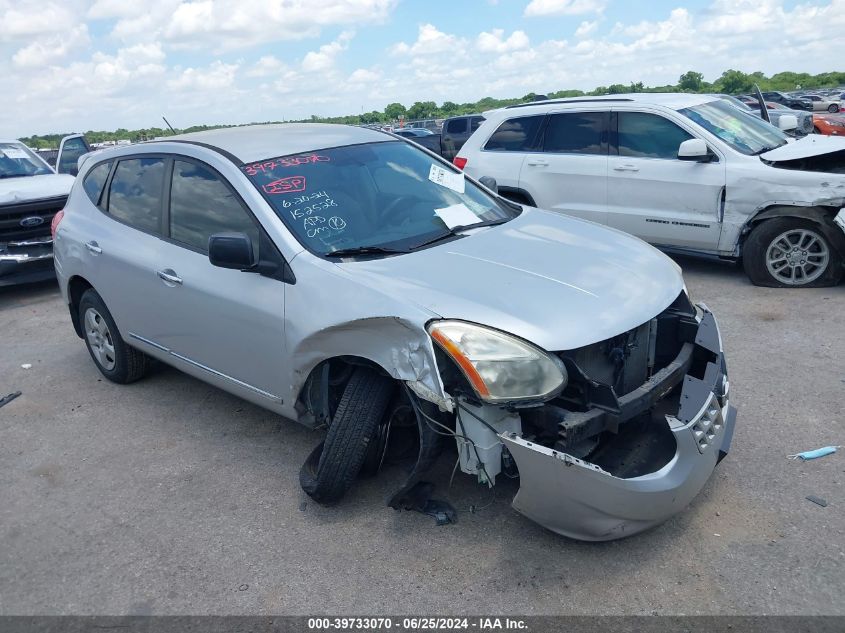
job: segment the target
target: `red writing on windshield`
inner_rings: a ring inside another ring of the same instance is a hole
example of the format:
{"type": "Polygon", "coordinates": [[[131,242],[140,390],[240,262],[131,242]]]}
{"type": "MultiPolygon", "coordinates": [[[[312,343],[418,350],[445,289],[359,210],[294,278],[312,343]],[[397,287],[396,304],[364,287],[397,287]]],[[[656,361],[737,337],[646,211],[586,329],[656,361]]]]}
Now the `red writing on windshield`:
{"type": "Polygon", "coordinates": [[[305,191],[306,185],[306,180],[304,176],[292,176],[290,177],[282,178],[274,181],[267,184],[263,185],[263,190],[269,194],[281,194],[299,192],[305,191]]]}
{"type": "Polygon", "coordinates": [[[264,172],[282,167],[292,167],[307,164],[312,164],[330,161],[330,157],[314,154],[282,158],[247,165],[242,168],[249,176],[255,176],[259,171],[264,172]]]}

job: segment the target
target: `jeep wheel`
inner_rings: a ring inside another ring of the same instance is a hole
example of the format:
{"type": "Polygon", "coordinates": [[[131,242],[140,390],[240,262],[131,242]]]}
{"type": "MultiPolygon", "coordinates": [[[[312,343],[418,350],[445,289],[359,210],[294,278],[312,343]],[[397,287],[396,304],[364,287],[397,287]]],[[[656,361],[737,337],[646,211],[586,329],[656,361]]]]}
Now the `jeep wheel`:
{"type": "Polygon", "coordinates": [[[146,354],[129,346],[124,342],[112,317],[98,293],[92,289],[88,289],[82,296],[79,303],[79,318],[83,328],[86,346],[97,367],[104,376],[111,381],[120,384],[128,384],[141,378],[147,373],[151,360],[146,354]]]}
{"type": "Polygon", "coordinates": [[[842,276],[841,263],[837,254],[817,224],[810,221],[794,218],[776,218],[762,223],[753,230],[745,245],[743,262],[746,273],[755,285],[771,287],[814,287],[835,285],[842,276]]]}
{"type": "Polygon", "coordinates": [[[353,373],[342,394],[325,439],[310,455],[300,470],[300,484],[304,491],[317,502],[328,505],[339,501],[352,485],[361,469],[368,451],[368,447],[387,411],[395,386],[391,379],[368,367],[359,367],[353,373]]]}

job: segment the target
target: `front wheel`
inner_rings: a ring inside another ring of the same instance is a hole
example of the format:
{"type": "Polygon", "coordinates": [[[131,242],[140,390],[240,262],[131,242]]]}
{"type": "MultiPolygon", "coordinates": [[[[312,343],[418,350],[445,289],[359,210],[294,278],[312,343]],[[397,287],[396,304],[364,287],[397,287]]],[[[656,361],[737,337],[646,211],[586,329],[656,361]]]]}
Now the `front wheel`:
{"type": "Polygon", "coordinates": [[[776,218],[762,223],[753,230],[744,247],[743,262],[746,273],[755,285],[770,287],[815,287],[837,285],[842,275],[842,263],[839,256],[817,224],[811,221],[795,218],[776,218]]]}

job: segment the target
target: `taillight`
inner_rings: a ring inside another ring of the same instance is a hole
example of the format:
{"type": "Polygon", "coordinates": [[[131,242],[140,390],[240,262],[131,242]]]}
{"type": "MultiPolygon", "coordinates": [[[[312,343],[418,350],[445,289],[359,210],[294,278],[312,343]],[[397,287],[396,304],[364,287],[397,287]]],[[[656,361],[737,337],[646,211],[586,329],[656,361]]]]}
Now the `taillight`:
{"type": "Polygon", "coordinates": [[[460,169],[463,170],[468,161],[468,159],[463,157],[457,156],[455,156],[453,160],[453,164],[460,169]]]}
{"type": "Polygon", "coordinates": [[[59,224],[63,218],[64,214],[64,209],[60,209],[54,216],[51,222],[51,236],[53,240],[55,240],[58,227],[59,224]]]}

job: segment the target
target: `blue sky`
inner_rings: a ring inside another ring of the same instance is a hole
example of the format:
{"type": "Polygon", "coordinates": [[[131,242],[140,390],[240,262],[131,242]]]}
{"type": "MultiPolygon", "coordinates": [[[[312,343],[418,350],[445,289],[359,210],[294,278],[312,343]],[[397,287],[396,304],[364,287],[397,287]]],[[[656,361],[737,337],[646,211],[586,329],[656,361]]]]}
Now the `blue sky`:
{"type": "Polygon", "coordinates": [[[5,100],[0,113],[0,137],[57,131],[158,126],[164,113],[178,126],[206,123],[236,123],[352,113],[381,108],[394,100],[409,105],[417,100],[474,101],[484,96],[500,97],[639,81],[653,85],[676,81],[681,73],[693,68],[712,80],[727,68],[771,73],[783,70],[818,72],[841,69],[837,61],[845,31],[845,0],[657,0],[646,2],[623,0],[268,0],[251,3],[233,0],[0,0],[0,91],[5,100]]]}

